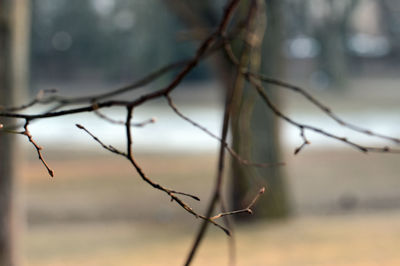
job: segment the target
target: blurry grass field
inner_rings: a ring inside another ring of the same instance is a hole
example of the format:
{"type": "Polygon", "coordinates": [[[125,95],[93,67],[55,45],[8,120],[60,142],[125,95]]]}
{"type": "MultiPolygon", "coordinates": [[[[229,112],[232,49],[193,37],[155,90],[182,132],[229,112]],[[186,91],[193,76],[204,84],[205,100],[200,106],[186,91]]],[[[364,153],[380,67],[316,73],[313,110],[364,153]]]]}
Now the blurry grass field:
{"type": "MultiPolygon", "coordinates": [[[[53,179],[49,178],[38,161],[30,160],[23,168],[22,172],[27,194],[28,224],[25,237],[26,265],[32,266],[109,265],[181,265],[191,244],[199,222],[194,218],[169,201],[168,197],[144,184],[124,160],[101,151],[97,154],[64,155],[50,150],[48,154],[52,167],[56,169],[58,175],[53,179]]],[[[264,222],[254,221],[248,224],[241,224],[236,227],[237,265],[400,265],[400,212],[396,198],[400,187],[398,158],[394,156],[379,156],[359,154],[351,150],[306,151],[302,155],[295,157],[287,153],[285,170],[293,202],[293,217],[281,222],[264,222]],[[357,200],[353,209],[342,209],[340,202],[342,195],[355,195],[357,200]],[[392,204],[376,211],[372,201],[388,197],[392,204]]],[[[152,178],[170,187],[198,195],[203,199],[201,204],[193,202],[195,208],[201,211],[208,199],[216,165],[215,156],[207,154],[199,155],[153,155],[139,154],[138,159],[152,178]]],[[[228,265],[228,242],[226,236],[212,227],[193,265],[228,265]]]]}
{"type": "MultiPolygon", "coordinates": [[[[308,217],[298,218],[280,223],[255,223],[238,227],[236,232],[237,252],[237,265],[357,265],[361,266],[370,265],[400,265],[400,256],[398,250],[400,243],[400,212],[346,216],[322,217],[308,217]]],[[[95,266],[118,265],[182,265],[185,256],[192,241],[191,230],[176,225],[156,224],[124,223],[113,222],[109,223],[73,224],[66,225],[62,224],[32,227],[28,235],[28,265],[42,266],[47,265],[91,265],[95,266]]],[[[206,239],[193,265],[227,265],[227,238],[220,232],[212,230],[206,239]]]]}

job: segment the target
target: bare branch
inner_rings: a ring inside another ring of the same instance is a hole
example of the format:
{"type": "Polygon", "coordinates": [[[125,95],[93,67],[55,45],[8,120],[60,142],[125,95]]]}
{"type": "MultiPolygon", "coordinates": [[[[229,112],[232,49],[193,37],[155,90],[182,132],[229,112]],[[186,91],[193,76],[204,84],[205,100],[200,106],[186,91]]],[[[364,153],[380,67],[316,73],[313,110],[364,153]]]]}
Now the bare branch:
{"type": "Polygon", "coordinates": [[[8,112],[12,112],[21,111],[29,108],[33,106],[38,103],[40,103],[43,98],[44,98],[45,94],[50,93],[55,93],[58,91],[55,89],[50,89],[48,90],[39,90],[39,91],[33,100],[27,103],[17,107],[9,107],[9,108],[2,106],[0,106],[0,111],[8,112]]]}
{"type": "MultiPolygon", "coordinates": [[[[349,140],[347,138],[339,136],[316,127],[305,124],[300,123],[295,121],[286,115],[281,112],[272,102],[264,90],[258,79],[254,79],[253,77],[247,75],[248,81],[252,84],[264,101],[265,103],[274,113],[277,116],[296,127],[302,132],[306,129],[310,130],[330,138],[335,139],[351,146],[363,152],[372,152],[395,153],[400,153],[400,149],[394,149],[386,146],[384,147],[372,147],[364,146],[349,140]]],[[[308,144],[310,142],[306,141],[304,143],[308,144]]]]}
{"type": "MultiPolygon", "coordinates": [[[[94,110],[94,113],[100,118],[112,124],[121,125],[125,125],[125,121],[117,120],[114,119],[102,113],[98,110],[94,110]]],[[[149,119],[148,119],[139,123],[131,123],[131,126],[134,127],[143,127],[149,124],[155,123],[156,122],[156,118],[151,118],[149,119]]]]}
{"type": "Polygon", "coordinates": [[[235,210],[233,211],[220,213],[210,218],[211,220],[215,220],[220,218],[226,216],[234,215],[244,213],[253,214],[253,212],[251,208],[253,207],[259,198],[265,191],[265,187],[262,187],[257,194],[246,208],[239,210],[235,210]]]}
{"type": "MultiPolygon", "coordinates": [[[[222,182],[225,165],[224,164],[225,151],[225,147],[223,143],[226,143],[227,136],[228,132],[230,115],[232,107],[233,97],[236,89],[232,87],[227,90],[226,95],[226,99],[224,111],[224,115],[223,119],[222,126],[221,142],[219,150],[217,173],[216,182],[214,188],[214,192],[206,213],[206,216],[210,222],[211,220],[209,218],[214,210],[215,206],[219,199],[221,191],[222,186],[222,182]]],[[[208,222],[206,221],[202,223],[202,224],[198,232],[192,247],[186,260],[184,265],[190,265],[199,246],[204,236],[208,226],[208,222]]],[[[219,35],[223,35],[226,27],[233,12],[237,6],[240,0],[232,0],[228,5],[225,10],[224,16],[218,30],[219,35]]]]}
{"type": "Polygon", "coordinates": [[[400,144],[400,139],[389,136],[384,135],[358,126],[350,123],[346,122],[342,119],[332,112],[330,108],[323,104],[305,90],[300,87],[293,85],[283,81],[266,77],[261,74],[254,73],[248,72],[244,72],[244,75],[252,76],[266,83],[276,85],[293,91],[300,94],[326,114],[340,125],[344,127],[348,128],[354,131],[367,135],[372,136],[391,141],[397,144],[400,144]]]}
{"type": "Polygon", "coordinates": [[[110,145],[108,145],[104,144],[101,140],[94,135],[88,130],[83,126],[79,124],[76,124],[76,128],[77,127],[82,130],[83,130],[88,134],[97,142],[105,149],[111,152],[119,155],[126,156],[126,154],[110,145]]]}
{"type": "Polygon", "coordinates": [[[388,136],[368,130],[346,122],[340,118],[327,107],[317,100],[310,94],[301,88],[279,80],[266,77],[261,74],[250,72],[246,67],[242,67],[238,62],[238,60],[233,53],[230,44],[226,41],[224,48],[226,54],[231,61],[245,77],[248,82],[254,87],[265,103],[275,115],[296,127],[300,130],[300,136],[302,137],[303,141],[302,145],[295,149],[295,154],[298,154],[304,147],[310,143],[305,137],[305,129],[315,132],[330,138],[335,139],[353,147],[363,152],[400,153],[400,149],[391,148],[387,146],[381,147],[368,147],[349,140],[345,137],[342,137],[313,126],[297,122],[281,112],[278,107],[275,106],[266,93],[261,83],[262,82],[276,85],[293,91],[300,94],[335,121],[342,126],[363,134],[391,141],[397,144],[400,144],[400,139],[388,136]]]}
{"type": "Polygon", "coordinates": [[[174,103],[171,98],[170,95],[165,95],[169,105],[174,112],[180,117],[184,120],[201,130],[205,133],[211,137],[215,139],[222,144],[232,157],[234,158],[240,163],[244,165],[258,167],[263,168],[275,166],[282,166],[285,164],[283,163],[258,163],[252,162],[242,158],[239,154],[230,147],[229,146],[227,142],[222,142],[222,139],[203,126],[197,122],[191,119],[187,116],[182,113],[174,103]]]}
{"type": "Polygon", "coordinates": [[[28,139],[30,143],[34,146],[37,152],[39,159],[45,167],[51,177],[54,177],[54,172],[49,166],[43,157],[41,151],[43,148],[36,143],[33,139],[33,137],[28,129],[29,124],[30,120],[26,120],[24,127],[24,131],[18,133],[24,135],[28,138],[28,139]]]}
{"type": "MultiPolygon", "coordinates": [[[[76,125],[78,128],[83,130],[87,133],[97,142],[105,149],[111,152],[122,156],[127,159],[134,167],[139,175],[145,182],[149,184],[153,187],[164,192],[169,196],[170,196],[171,200],[176,202],[184,209],[188,212],[195,216],[196,218],[200,218],[206,221],[211,223],[216,226],[222,230],[228,235],[230,235],[229,230],[223,226],[211,220],[205,216],[199,214],[195,212],[192,208],[179,198],[175,195],[181,195],[189,197],[200,202],[200,198],[194,195],[186,193],[168,189],[164,187],[159,184],[154,182],[147,176],[139,165],[134,158],[133,155],[131,145],[132,147],[132,141],[130,129],[130,126],[126,126],[127,134],[127,153],[124,153],[111,146],[105,144],[97,137],[81,125],[77,124],[76,125]]],[[[128,110],[126,124],[129,125],[132,117],[132,110],[128,110]]]]}
{"type": "MultiPolygon", "coordinates": [[[[71,97],[64,97],[56,95],[49,97],[45,98],[41,97],[36,97],[36,99],[30,103],[26,104],[26,106],[31,106],[37,103],[44,104],[52,103],[57,102],[63,106],[71,104],[77,104],[94,102],[98,102],[102,100],[108,99],[139,88],[143,87],[152,82],[153,82],[163,75],[174,69],[185,66],[191,60],[184,60],[169,64],[158,69],[141,79],[133,83],[110,91],[105,93],[91,95],[87,96],[71,97]]],[[[15,108],[11,111],[18,111],[21,110],[15,108]]],[[[11,112],[10,108],[5,110],[11,112]]]]}
{"type": "Polygon", "coordinates": [[[304,128],[300,128],[300,136],[303,140],[303,142],[300,146],[295,149],[294,154],[297,155],[305,146],[310,144],[310,143],[306,137],[305,138],[304,128]]]}

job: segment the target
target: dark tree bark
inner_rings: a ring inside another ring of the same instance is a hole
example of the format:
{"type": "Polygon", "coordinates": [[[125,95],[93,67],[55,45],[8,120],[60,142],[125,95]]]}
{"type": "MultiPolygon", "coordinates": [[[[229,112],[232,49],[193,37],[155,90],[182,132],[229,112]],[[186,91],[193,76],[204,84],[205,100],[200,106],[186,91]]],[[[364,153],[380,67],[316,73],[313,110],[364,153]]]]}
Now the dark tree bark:
{"type": "MultiPolygon", "coordinates": [[[[0,106],[10,106],[14,104],[16,96],[21,96],[19,92],[26,86],[27,78],[27,61],[28,35],[27,21],[28,17],[28,3],[24,0],[13,1],[11,0],[0,0],[0,106]]],[[[18,219],[19,215],[17,190],[18,184],[15,174],[13,164],[13,160],[16,155],[16,148],[14,135],[0,133],[0,265],[9,266],[14,266],[19,264],[17,253],[17,247],[18,219]]],[[[13,122],[9,120],[2,120],[1,123],[5,126],[9,125],[13,122]]]]}
{"type": "MultiPolygon", "coordinates": [[[[280,161],[279,146],[279,135],[277,122],[277,118],[265,105],[252,88],[245,88],[239,104],[237,104],[236,111],[237,115],[233,117],[232,126],[233,148],[238,151],[241,156],[245,158],[249,158],[253,161],[260,162],[276,163],[280,161]]],[[[266,193],[259,200],[255,208],[255,216],[259,218],[281,218],[287,216],[289,211],[289,207],[286,186],[283,173],[282,168],[278,166],[272,166],[268,168],[253,168],[243,165],[232,159],[232,197],[233,209],[240,209],[244,207],[260,186],[266,186],[266,193]]],[[[281,52],[282,42],[282,4],[280,0],[265,0],[266,16],[266,29],[259,53],[253,56],[260,56],[259,69],[260,72],[272,77],[282,77],[283,63],[281,52]]],[[[265,90],[273,100],[275,104],[278,104],[279,98],[274,89],[266,85],[265,90]]],[[[243,218],[249,217],[244,215],[236,217],[243,218]]]]}
{"type": "MultiPolygon", "coordinates": [[[[14,188],[13,169],[11,165],[11,161],[13,149],[13,144],[14,138],[7,134],[0,134],[0,265],[15,265],[14,232],[13,225],[14,211],[14,188]]],[[[11,36],[8,18],[7,19],[10,2],[2,0],[4,1],[0,1],[1,22],[0,27],[0,104],[5,105],[12,102],[10,85],[11,81],[10,64],[11,59],[10,44],[11,36]]]]}

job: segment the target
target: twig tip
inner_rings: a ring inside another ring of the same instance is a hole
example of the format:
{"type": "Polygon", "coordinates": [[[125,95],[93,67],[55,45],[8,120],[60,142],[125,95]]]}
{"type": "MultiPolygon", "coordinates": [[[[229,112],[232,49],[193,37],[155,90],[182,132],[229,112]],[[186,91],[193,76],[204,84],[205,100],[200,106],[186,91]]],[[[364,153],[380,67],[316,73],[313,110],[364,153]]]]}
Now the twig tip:
{"type": "Polygon", "coordinates": [[[295,155],[296,155],[300,152],[301,148],[302,147],[299,147],[295,149],[294,154],[295,155]]]}
{"type": "Polygon", "coordinates": [[[51,177],[54,177],[54,171],[52,169],[48,169],[48,172],[51,177]]]}

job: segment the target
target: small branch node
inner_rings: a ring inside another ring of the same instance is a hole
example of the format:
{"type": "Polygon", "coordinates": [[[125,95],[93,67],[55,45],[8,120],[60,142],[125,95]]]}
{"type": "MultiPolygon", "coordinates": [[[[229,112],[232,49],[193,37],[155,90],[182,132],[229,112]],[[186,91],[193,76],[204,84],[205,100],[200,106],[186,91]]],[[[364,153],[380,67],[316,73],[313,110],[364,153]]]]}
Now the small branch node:
{"type": "Polygon", "coordinates": [[[99,109],[99,106],[97,102],[93,102],[92,107],[93,107],[93,111],[95,111],[99,109]]]}
{"type": "Polygon", "coordinates": [[[309,144],[309,143],[308,141],[304,141],[300,146],[295,149],[294,154],[295,155],[297,155],[305,146],[309,144]]]}
{"type": "Polygon", "coordinates": [[[200,201],[200,198],[194,195],[182,192],[178,192],[178,191],[171,190],[170,193],[173,194],[177,194],[189,197],[197,201],[200,201]]]}

